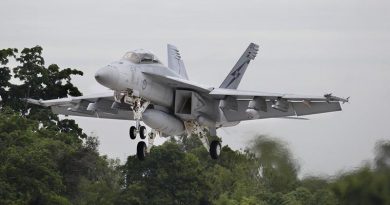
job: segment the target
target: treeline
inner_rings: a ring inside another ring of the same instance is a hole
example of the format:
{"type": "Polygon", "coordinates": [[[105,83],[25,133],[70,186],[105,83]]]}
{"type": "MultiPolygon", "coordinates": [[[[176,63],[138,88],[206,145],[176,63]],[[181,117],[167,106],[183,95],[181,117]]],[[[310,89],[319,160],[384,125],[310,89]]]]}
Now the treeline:
{"type": "Polygon", "coordinates": [[[0,114],[0,204],[160,204],[188,204],[243,205],[262,204],[266,205],[281,204],[390,204],[390,141],[379,142],[375,160],[358,169],[330,178],[313,177],[298,178],[299,166],[286,145],[279,141],[265,136],[257,136],[245,151],[234,151],[227,146],[223,147],[221,158],[217,160],[210,160],[207,152],[196,138],[170,139],[161,146],[155,147],[145,161],[140,161],[134,156],[129,156],[125,164],[121,165],[117,160],[112,160],[98,153],[98,140],[94,137],[86,135],[73,120],[61,120],[49,110],[44,108],[28,105],[21,99],[27,97],[39,99],[49,99],[61,97],[82,95],[71,82],[71,75],[82,75],[81,71],[74,69],[61,69],[56,65],[45,66],[41,47],[25,48],[19,53],[17,49],[0,49],[0,95],[2,100],[0,114]],[[17,65],[12,68],[7,67],[15,61],[17,65]]]}

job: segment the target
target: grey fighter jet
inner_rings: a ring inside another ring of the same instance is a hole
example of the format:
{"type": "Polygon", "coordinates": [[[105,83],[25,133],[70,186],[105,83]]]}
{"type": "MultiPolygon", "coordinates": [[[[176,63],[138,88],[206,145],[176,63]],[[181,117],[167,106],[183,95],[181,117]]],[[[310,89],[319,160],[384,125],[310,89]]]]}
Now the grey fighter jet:
{"type": "Polygon", "coordinates": [[[308,96],[240,90],[237,89],[250,62],[256,57],[259,47],[255,44],[251,43],[219,87],[204,86],[189,80],[179,51],[174,45],[168,45],[168,66],[164,66],[153,54],[144,50],[137,50],[128,52],[119,60],[113,62],[97,71],[95,77],[97,82],[112,90],[112,92],[85,96],[48,100],[41,100],[27,99],[29,103],[35,104],[51,108],[53,112],[58,114],[89,117],[128,120],[135,121],[137,126],[131,126],[129,132],[130,137],[133,141],[138,136],[142,139],[137,146],[137,156],[142,161],[150,151],[156,137],[192,135],[199,137],[205,148],[210,152],[211,158],[216,159],[220,156],[221,144],[217,139],[209,143],[207,135],[216,136],[216,129],[223,127],[234,126],[245,120],[253,120],[269,118],[299,118],[299,116],[336,111],[341,111],[341,103],[348,102],[348,98],[344,99],[328,94],[321,96],[308,96]],[[147,133],[147,128],[143,124],[147,125],[151,130],[147,133]],[[148,145],[143,141],[147,138],[148,145]]]}

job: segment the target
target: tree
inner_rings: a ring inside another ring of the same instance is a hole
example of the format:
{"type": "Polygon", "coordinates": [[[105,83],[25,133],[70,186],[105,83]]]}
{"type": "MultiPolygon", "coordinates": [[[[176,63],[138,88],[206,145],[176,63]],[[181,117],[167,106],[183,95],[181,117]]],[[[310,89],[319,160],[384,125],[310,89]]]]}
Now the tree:
{"type": "Polygon", "coordinates": [[[123,168],[126,178],[125,189],[117,203],[121,204],[128,200],[136,204],[198,204],[202,198],[205,190],[208,190],[208,188],[202,179],[203,175],[202,168],[199,161],[194,155],[185,153],[180,150],[178,145],[172,142],[167,142],[161,146],[153,148],[152,152],[145,161],[140,161],[134,156],[130,156],[123,168]]]}
{"type": "Polygon", "coordinates": [[[74,133],[81,138],[87,137],[73,120],[60,120],[57,115],[53,114],[50,110],[37,106],[27,104],[23,99],[27,97],[38,99],[52,99],[70,96],[78,96],[82,94],[71,82],[71,75],[83,75],[83,72],[72,68],[61,69],[55,64],[51,64],[46,69],[44,59],[41,54],[43,50],[39,45],[31,48],[24,48],[18,56],[18,49],[6,49],[0,50],[0,62],[4,66],[0,68],[0,73],[2,77],[0,81],[0,94],[2,98],[3,107],[9,107],[16,111],[25,115],[29,118],[39,120],[44,127],[49,127],[54,128],[61,132],[69,132],[74,133]],[[13,68],[13,75],[11,75],[10,68],[6,66],[9,62],[9,58],[13,58],[19,65],[13,68]],[[10,82],[11,78],[15,79],[20,82],[17,84],[10,82]]]}
{"type": "Polygon", "coordinates": [[[376,146],[376,150],[375,165],[377,169],[385,171],[389,171],[390,169],[390,141],[379,141],[376,146]]]}
{"type": "Polygon", "coordinates": [[[263,135],[261,135],[254,140],[250,149],[255,155],[257,160],[258,166],[262,180],[262,181],[267,188],[268,189],[273,192],[286,192],[295,188],[296,188],[298,180],[297,175],[299,168],[297,164],[293,158],[290,152],[284,144],[276,140],[263,135]]]}
{"type": "Polygon", "coordinates": [[[368,164],[354,171],[345,173],[337,178],[330,186],[331,189],[342,204],[390,204],[390,179],[389,164],[390,154],[389,149],[390,141],[380,141],[377,145],[376,149],[375,166],[371,166],[368,164]]]}
{"type": "Polygon", "coordinates": [[[37,106],[27,105],[22,98],[26,97],[49,99],[81,94],[71,82],[71,75],[82,75],[81,71],[68,68],[60,69],[55,63],[45,68],[41,47],[24,48],[18,57],[16,49],[6,49],[0,50],[0,61],[2,66],[0,70],[0,94],[3,100],[0,114],[0,204],[112,204],[121,187],[120,182],[123,178],[119,171],[118,161],[109,160],[104,156],[100,156],[97,149],[98,141],[96,137],[87,137],[73,120],[61,120],[48,109],[37,106]],[[12,69],[14,73],[10,73],[10,69],[7,65],[12,57],[19,65],[12,69]],[[12,78],[19,83],[10,83],[12,78]]]}
{"type": "Polygon", "coordinates": [[[23,118],[15,114],[6,114],[2,113],[0,119],[0,140],[1,144],[0,157],[0,184],[5,188],[0,194],[0,204],[29,204],[69,204],[69,201],[61,195],[65,188],[62,182],[60,171],[58,169],[58,163],[71,147],[60,141],[54,141],[44,137],[51,131],[40,130],[37,122],[23,118]]]}
{"type": "Polygon", "coordinates": [[[14,58],[15,57],[15,53],[17,53],[17,49],[13,49],[9,48],[7,49],[1,49],[0,52],[0,66],[1,64],[0,71],[0,96],[2,100],[4,99],[8,99],[8,90],[11,84],[10,85],[11,73],[10,68],[6,66],[9,62],[9,58],[13,57],[14,58]]]}

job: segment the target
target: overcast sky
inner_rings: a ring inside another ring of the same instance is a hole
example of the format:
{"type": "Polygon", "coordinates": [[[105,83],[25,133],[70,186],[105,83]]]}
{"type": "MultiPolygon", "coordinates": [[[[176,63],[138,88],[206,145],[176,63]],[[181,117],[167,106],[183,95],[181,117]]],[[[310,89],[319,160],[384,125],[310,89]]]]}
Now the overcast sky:
{"type": "MultiPolygon", "coordinates": [[[[388,107],[390,94],[390,0],[326,0],[322,1],[304,0],[291,1],[287,0],[208,1],[204,0],[187,1],[183,0],[153,1],[143,0],[133,1],[127,0],[107,1],[87,0],[83,1],[75,0],[60,1],[46,0],[23,1],[17,0],[2,0],[0,4],[0,48],[14,47],[19,48],[41,45],[44,49],[44,56],[47,63],[56,63],[63,67],[77,68],[85,72],[85,76],[75,78],[74,83],[86,94],[107,90],[96,83],[93,76],[96,70],[110,62],[119,59],[126,51],[141,48],[154,52],[162,61],[166,63],[166,43],[172,43],[179,48],[186,65],[190,80],[218,87],[250,42],[260,44],[260,50],[256,59],[250,64],[239,88],[258,91],[318,95],[330,92],[342,97],[351,96],[351,103],[343,105],[344,110],[340,112],[310,116],[311,121],[274,119],[244,122],[235,127],[217,131],[224,143],[235,149],[244,149],[255,134],[268,134],[286,142],[301,165],[303,175],[314,174],[328,175],[359,166],[363,161],[372,159],[375,143],[382,139],[390,140],[390,111],[388,107]]],[[[135,153],[136,142],[129,140],[128,131],[131,122],[125,121],[79,118],[74,118],[87,133],[94,132],[101,140],[100,151],[110,157],[125,160],[126,156],[135,153]]]]}

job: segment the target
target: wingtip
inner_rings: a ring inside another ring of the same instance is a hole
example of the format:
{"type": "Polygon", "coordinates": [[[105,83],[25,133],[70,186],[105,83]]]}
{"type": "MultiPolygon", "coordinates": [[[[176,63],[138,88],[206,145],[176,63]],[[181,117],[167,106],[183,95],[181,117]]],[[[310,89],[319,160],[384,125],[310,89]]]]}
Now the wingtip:
{"type": "Polygon", "coordinates": [[[324,96],[327,100],[329,102],[333,100],[338,101],[344,103],[349,103],[350,97],[344,98],[339,97],[335,96],[334,97],[332,93],[327,93],[329,94],[325,94],[324,96]]]}
{"type": "Polygon", "coordinates": [[[259,45],[255,43],[251,42],[250,44],[250,48],[251,46],[254,50],[258,51],[259,49],[259,45]]]}
{"type": "Polygon", "coordinates": [[[176,49],[177,51],[177,47],[175,45],[168,43],[167,42],[167,47],[170,48],[176,49]]]}
{"type": "Polygon", "coordinates": [[[21,100],[25,101],[30,104],[41,105],[42,106],[43,105],[42,102],[44,100],[40,99],[38,100],[30,98],[22,98],[21,100]]]}
{"type": "Polygon", "coordinates": [[[346,98],[344,103],[350,103],[350,96],[346,98]]]}

